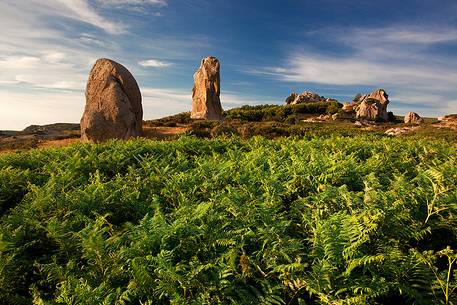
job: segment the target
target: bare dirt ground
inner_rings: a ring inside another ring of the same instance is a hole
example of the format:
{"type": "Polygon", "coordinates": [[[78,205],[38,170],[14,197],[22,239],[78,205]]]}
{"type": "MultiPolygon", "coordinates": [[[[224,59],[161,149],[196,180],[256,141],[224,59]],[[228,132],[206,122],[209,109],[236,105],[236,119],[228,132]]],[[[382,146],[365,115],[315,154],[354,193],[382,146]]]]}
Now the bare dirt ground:
{"type": "Polygon", "coordinates": [[[62,147],[70,145],[75,143],[80,142],[80,138],[67,138],[69,139],[50,140],[45,140],[41,142],[40,141],[37,145],[39,148],[44,147],[62,147]]]}
{"type": "Polygon", "coordinates": [[[184,125],[173,127],[165,127],[161,126],[159,127],[149,126],[145,125],[147,126],[143,126],[143,131],[146,138],[163,140],[167,139],[171,139],[190,130],[190,126],[184,125]]]}
{"type": "MultiPolygon", "coordinates": [[[[303,129],[303,134],[311,134],[320,135],[338,132],[342,134],[357,134],[363,132],[370,132],[385,133],[391,136],[415,135],[432,139],[441,138],[457,140],[457,120],[439,121],[433,118],[426,118],[424,124],[420,126],[407,126],[402,123],[369,124],[360,122],[330,120],[327,116],[303,115],[300,122],[292,125],[276,122],[250,122],[226,121],[217,126],[204,122],[193,122],[187,123],[170,120],[163,122],[145,121],[143,124],[144,138],[165,141],[177,139],[181,135],[189,131],[198,136],[207,137],[218,136],[218,132],[213,133],[214,129],[221,131],[235,129],[241,137],[259,135],[274,138],[280,136],[286,136],[296,129],[303,129]],[[245,129],[250,132],[243,133],[245,129]]],[[[58,123],[44,126],[31,126],[21,131],[0,131],[0,154],[35,148],[62,147],[80,142],[79,124],[58,123]]]]}
{"type": "MultiPolygon", "coordinates": [[[[8,136],[4,135],[0,137],[0,154],[8,153],[26,149],[35,148],[62,147],[70,145],[81,141],[78,134],[69,134],[67,138],[63,134],[67,131],[63,130],[62,133],[48,134],[37,134],[39,133],[26,134],[21,132],[14,135],[8,136]]],[[[161,127],[149,126],[147,124],[143,126],[144,132],[144,137],[149,139],[164,140],[171,140],[191,129],[186,125],[171,127],[167,127],[159,126],[161,127]]]]}

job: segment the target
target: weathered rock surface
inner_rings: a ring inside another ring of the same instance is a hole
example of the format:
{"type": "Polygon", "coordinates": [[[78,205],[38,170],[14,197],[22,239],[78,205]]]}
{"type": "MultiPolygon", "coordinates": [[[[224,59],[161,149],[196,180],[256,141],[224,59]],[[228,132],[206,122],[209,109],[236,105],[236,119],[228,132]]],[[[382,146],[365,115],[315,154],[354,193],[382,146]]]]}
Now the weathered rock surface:
{"type": "Polygon", "coordinates": [[[332,118],[334,121],[339,120],[354,120],[355,118],[355,113],[351,111],[340,111],[332,115],[332,118]]]}
{"type": "Polygon", "coordinates": [[[346,112],[350,112],[354,111],[357,105],[353,103],[345,103],[342,108],[343,111],[346,112]]]}
{"type": "Polygon", "coordinates": [[[423,123],[424,121],[417,113],[413,112],[408,112],[405,116],[404,118],[404,122],[405,124],[418,125],[423,123]]]}
{"type": "Polygon", "coordinates": [[[389,102],[388,98],[388,94],[382,89],[377,89],[371,93],[360,97],[354,101],[357,105],[355,108],[356,112],[356,118],[360,120],[377,121],[388,121],[389,118],[387,110],[387,106],[389,102]]]}
{"type": "Polygon", "coordinates": [[[317,94],[313,92],[306,91],[301,94],[298,94],[294,92],[289,95],[290,96],[286,98],[285,103],[287,105],[294,105],[304,103],[326,102],[328,102],[332,101],[337,102],[337,100],[329,98],[326,98],[317,94]]]}
{"type": "Polygon", "coordinates": [[[220,120],[223,118],[222,113],[223,111],[220,100],[220,64],[217,58],[211,56],[202,59],[200,67],[195,73],[193,77],[194,79],[194,85],[192,93],[192,105],[191,118],[196,119],[220,120]]]}
{"type": "Polygon", "coordinates": [[[97,142],[102,142],[112,138],[123,139],[142,135],[142,122],[143,114],[141,93],[135,79],[132,75],[125,67],[118,63],[108,59],[98,59],[90,72],[86,89],[86,104],[84,113],[81,120],[81,139],[97,142]]]}
{"type": "Polygon", "coordinates": [[[457,114],[448,114],[450,115],[446,115],[442,117],[438,117],[438,120],[441,121],[457,121],[457,114]]]}
{"type": "Polygon", "coordinates": [[[401,127],[391,128],[385,131],[385,134],[391,136],[399,136],[407,134],[417,130],[421,127],[417,126],[415,127],[401,127]]]}
{"type": "Polygon", "coordinates": [[[451,129],[457,131],[457,114],[450,114],[442,117],[438,117],[438,121],[440,121],[439,123],[431,125],[434,127],[440,128],[451,129]]]}
{"type": "Polygon", "coordinates": [[[312,123],[319,122],[331,121],[332,119],[332,115],[328,114],[321,114],[321,115],[313,117],[307,118],[308,119],[303,119],[302,122],[312,123]]]}

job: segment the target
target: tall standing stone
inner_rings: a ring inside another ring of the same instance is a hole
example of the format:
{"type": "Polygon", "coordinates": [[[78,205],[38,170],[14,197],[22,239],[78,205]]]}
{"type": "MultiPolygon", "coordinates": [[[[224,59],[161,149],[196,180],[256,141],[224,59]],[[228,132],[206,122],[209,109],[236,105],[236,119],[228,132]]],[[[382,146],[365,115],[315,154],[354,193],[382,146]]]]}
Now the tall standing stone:
{"type": "Polygon", "coordinates": [[[193,77],[194,79],[194,85],[192,93],[192,107],[191,118],[196,119],[220,120],[223,118],[222,113],[223,111],[220,100],[220,64],[217,58],[211,56],[202,59],[200,67],[195,73],[193,77]]]}
{"type": "Polygon", "coordinates": [[[141,93],[134,77],[125,67],[114,61],[107,59],[98,59],[92,69],[89,76],[86,89],[86,104],[84,113],[81,120],[81,139],[96,142],[102,142],[112,138],[123,139],[142,135],[142,120],[143,114],[141,93]]]}

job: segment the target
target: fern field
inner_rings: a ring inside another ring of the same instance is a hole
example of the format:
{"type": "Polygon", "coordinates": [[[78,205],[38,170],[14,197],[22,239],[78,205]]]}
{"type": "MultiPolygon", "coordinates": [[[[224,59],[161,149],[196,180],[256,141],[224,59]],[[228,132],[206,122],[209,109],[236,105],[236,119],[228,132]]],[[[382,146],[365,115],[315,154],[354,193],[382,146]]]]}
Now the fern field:
{"type": "Polygon", "coordinates": [[[438,141],[392,139],[367,135],[358,137],[332,137],[325,139],[282,139],[278,140],[229,138],[210,140],[185,137],[173,142],[159,142],[147,140],[113,141],[102,145],[80,144],[65,148],[38,150],[0,156],[0,304],[301,304],[434,304],[457,305],[457,148],[455,144],[438,141]]]}

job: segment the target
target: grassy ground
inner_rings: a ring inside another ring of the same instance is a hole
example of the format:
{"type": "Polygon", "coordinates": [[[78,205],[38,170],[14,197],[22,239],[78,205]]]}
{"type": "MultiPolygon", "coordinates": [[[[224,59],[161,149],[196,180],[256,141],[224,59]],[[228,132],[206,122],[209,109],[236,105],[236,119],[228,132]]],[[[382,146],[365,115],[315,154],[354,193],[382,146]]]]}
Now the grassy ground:
{"type": "MultiPolygon", "coordinates": [[[[143,126],[145,138],[160,140],[175,140],[184,134],[205,138],[211,138],[234,135],[245,139],[255,136],[262,136],[270,139],[282,137],[299,137],[304,138],[340,136],[357,136],[363,134],[375,134],[382,137],[387,129],[407,127],[403,123],[403,117],[394,117],[392,121],[366,126],[356,126],[353,120],[342,120],[332,121],[330,115],[340,111],[341,105],[335,102],[323,102],[286,106],[271,105],[245,106],[224,111],[224,121],[204,121],[191,119],[189,112],[181,113],[155,120],[144,121],[143,126]],[[315,119],[319,116],[327,116],[327,121],[317,122],[306,122],[306,119],[315,119]]],[[[5,132],[0,135],[0,153],[9,152],[39,147],[60,146],[76,142],[79,135],[79,124],[71,124],[59,123],[43,126],[31,126],[20,132],[5,132]]],[[[406,132],[402,137],[421,139],[441,139],[452,142],[457,140],[457,125],[445,126],[432,118],[425,118],[425,123],[419,129],[406,132]]]]}

